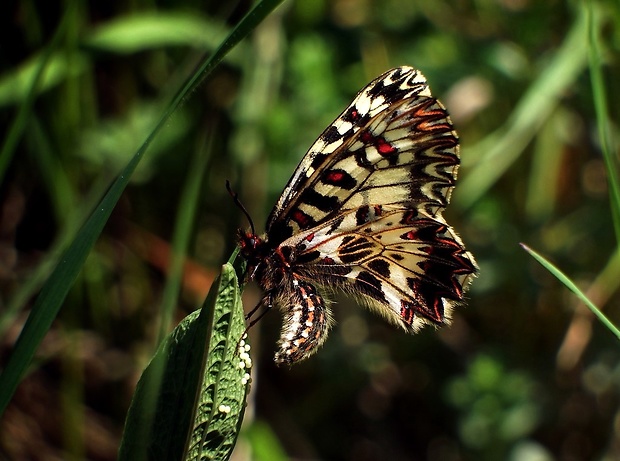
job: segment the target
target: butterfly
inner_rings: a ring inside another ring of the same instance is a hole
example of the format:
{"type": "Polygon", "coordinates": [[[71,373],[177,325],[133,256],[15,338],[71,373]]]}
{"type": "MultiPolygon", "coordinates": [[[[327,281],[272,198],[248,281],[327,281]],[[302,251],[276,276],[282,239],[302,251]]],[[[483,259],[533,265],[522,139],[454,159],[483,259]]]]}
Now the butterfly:
{"type": "Polygon", "coordinates": [[[259,235],[253,229],[237,233],[240,253],[246,262],[246,279],[256,281],[265,293],[259,306],[280,308],[284,316],[276,364],[291,364],[308,358],[323,344],[333,323],[332,311],[326,294],[338,290],[348,293],[389,321],[413,333],[428,324],[439,326],[449,322],[452,308],[463,303],[464,293],[477,271],[475,259],[442,216],[455,184],[459,162],[459,141],[446,109],[431,93],[423,75],[412,67],[397,67],[383,74],[364,87],[347,108],[319,137],[302,159],[268,218],[265,235],[259,235]]]}

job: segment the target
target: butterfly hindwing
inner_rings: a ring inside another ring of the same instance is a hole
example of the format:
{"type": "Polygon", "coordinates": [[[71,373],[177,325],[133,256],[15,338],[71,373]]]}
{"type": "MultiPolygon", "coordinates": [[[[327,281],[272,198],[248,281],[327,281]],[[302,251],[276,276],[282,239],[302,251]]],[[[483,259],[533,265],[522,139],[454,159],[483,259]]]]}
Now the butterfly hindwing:
{"type": "Polygon", "coordinates": [[[412,67],[400,67],[386,72],[361,90],[351,104],[320,136],[301,161],[268,219],[265,236],[259,237],[252,232],[240,234],[241,253],[248,263],[248,274],[267,292],[263,303],[271,307],[271,299],[284,312],[284,321],[276,363],[291,363],[307,358],[324,342],[332,322],[329,303],[317,288],[340,289],[355,296],[393,323],[413,332],[426,324],[441,325],[449,319],[451,308],[462,301],[464,292],[477,270],[475,260],[442,216],[455,184],[459,162],[458,139],[445,108],[433,97],[423,76],[412,67]]]}
{"type": "Polygon", "coordinates": [[[400,209],[393,206],[385,206],[367,210],[363,208],[345,214],[343,218],[320,226],[309,233],[300,234],[296,246],[300,271],[313,278],[318,284],[336,286],[342,290],[366,297],[370,305],[391,321],[408,329],[415,330],[427,323],[440,325],[450,318],[451,307],[462,299],[464,287],[476,270],[472,255],[465,250],[460,239],[443,220],[413,209],[400,209]]]}

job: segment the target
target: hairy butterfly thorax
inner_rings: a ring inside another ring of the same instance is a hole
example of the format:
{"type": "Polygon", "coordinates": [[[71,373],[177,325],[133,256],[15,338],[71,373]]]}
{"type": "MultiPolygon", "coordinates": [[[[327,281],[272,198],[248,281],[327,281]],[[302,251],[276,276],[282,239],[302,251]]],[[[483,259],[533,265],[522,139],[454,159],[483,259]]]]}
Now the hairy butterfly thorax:
{"type": "Polygon", "coordinates": [[[285,314],[276,362],[289,364],[310,357],[325,340],[332,322],[331,308],[320,290],[339,289],[354,295],[391,322],[413,333],[426,324],[439,326],[449,321],[451,309],[461,303],[466,289],[477,271],[475,260],[442,216],[455,183],[459,164],[458,138],[445,109],[431,94],[424,77],[412,67],[399,67],[386,72],[360,91],[352,103],[320,136],[301,161],[268,219],[265,236],[260,237],[253,232],[238,232],[241,255],[247,260],[247,278],[256,281],[265,292],[262,303],[267,309],[275,305],[285,314]]]}

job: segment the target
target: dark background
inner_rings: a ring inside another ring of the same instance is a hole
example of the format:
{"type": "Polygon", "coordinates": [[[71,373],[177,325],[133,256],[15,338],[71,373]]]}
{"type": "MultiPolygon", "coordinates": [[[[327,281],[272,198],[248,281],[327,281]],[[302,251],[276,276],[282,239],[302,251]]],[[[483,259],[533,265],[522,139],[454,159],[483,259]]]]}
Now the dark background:
{"type": "MultiPolygon", "coordinates": [[[[170,249],[181,193],[194,155],[209,155],[175,321],[199,306],[218,268],[234,249],[236,228],[248,225],[226,192],[224,181],[229,178],[259,228],[309,145],[367,82],[391,67],[408,64],[421,70],[450,113],[461,138],[463,167],[447,216],[477,259],[481,270],[450,328],[409,336],[356,305],[355,300],[341,296],[334,312],[338,323],[324,347],[315,357],[290,369],[277,369],[272,361],[281,318],[272,312],[251,331],[255,366],[250,406],[234,459],[363,460],[610,460],[619,458],[620,350],[615,336],[593,318],[568,290],[518,246],[523,241],[553,261],[595,301],[617,325],[620,320],[617,291],[620,273],[589,75],[585,3],[596,13],[592,22],[600,42],[611,121],[618,120],[620,16],[617,3],[516,0],[480,1],[341,0],[331,1],[287,1],[227,58],[214,74],[189,98],[152,145],[96,245],[28,374],[0,423],[0,455],[9,460],[114,459],[135,383],[155,348],[170,249]]],[[[5,360],[29,310],[34,294],[63,246],[155,124],[166,104],[204,54],[209,54],[250,7],[249,2],[147,1],[40,2],[23,0],[3,3],[0,21],[0,127],[4,140],[25,98],[33,62],[51,42],[61,19],[69,24],[57,47],[15,150],[2,172],[0,191],[0,307],[2,356],[5,360]]],[[[255,305],[261,294],[252,286],[246,290],[246,310],[255,305]]]]}

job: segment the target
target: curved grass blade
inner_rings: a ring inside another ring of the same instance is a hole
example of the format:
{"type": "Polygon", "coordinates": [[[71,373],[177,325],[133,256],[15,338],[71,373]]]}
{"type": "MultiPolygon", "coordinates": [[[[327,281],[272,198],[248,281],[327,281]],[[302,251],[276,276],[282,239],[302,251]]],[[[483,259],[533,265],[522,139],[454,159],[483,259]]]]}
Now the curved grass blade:
{"type": "Polygon", "coordinates": [[[601,29],[597,25],[597,10],[593,7],[592,2],[587,2],[586,13],[588,20],[589,57],[590,73],[594,105],[596,115],[598,132],[609,184],[610,203],[616,238],[616,244],[620,246],[620,196],[619,171],[617,159],[613,154],[612,140],[610,129],[611,124],[607,102],[608,98],[604,82],[600,49],[600,40],[601,29]]]}
{"type": "Polygon", "coordinates": [[[66,296],[82,267],[90,250],[99,236],[113,209],[128,183],[133,172],[151,143],[186,97],[206,78],[229,51],[261,22],[282,0],[263,0],[256,5],[239,23],[211,57],[205,60],[194,75],[192,75],[165,110],[158,123],[122,171],[61,258],[57,266],[44,285],[34,304],[30,314],[0,377],[0,416],[4,412],[31,360],[37,347],[55,319],[66,296]]]}
{"type": "Polygon", "coordinates": [[[616,326],[611,323],[598,307],[588,299],[586,295],[562,272],[556,267],[539,254],[521,242],[522,248],[538,261],[543,266],[559,280],[581,300],[599,319],[606,327],[620,339],[620,332],[616,326]]]}
{"type": "Polygon", "coordinates": [[[118,460],[164,460],[227,459],[234,447],[244,412],[246,395],[249,388],[248,368],[251,363],[247,351],[239,352],[240,339],[246,329],[238,284],[234,269],[230,264],[226,264],[210,291],[202,309],[187,316],[163,342],[139,381],[128,415],[118,460]],[[162,380],[154,386],[153,373],[157,377],[161,372],[162,380]]]}
{"type": "Polygon", "coordinates": [[[180,198],[172,239],[170,266],[162,297],[161,314],[158,342],[169,332],[181,286],[181,281],[183,273],[183,267],[187,254],[192,229],[193,229],[202,180],[206,172],[212,149],[211,135],[216,129],[209,129],[204,135],[203,148],[195,150],[188,172],[180,198]]]}
{"type": "MultiPolygon", "coordinates": [[[[561,46],[540,75],[523,96],[503,126],[474,146],[462,149],[462,164],[464,168],[472,167],[460,183],[458,192],[453,199],[454,204],[464,209],[473,205],[505,172],[515,162],[538,131],[541,125],[549,116],[566,90],[573,84],[587,65],[587,43],[584,39],[587,29],[587,24],[584,14],[579,14],[561,46]]],[[[601,27],[601,18],[595,17],[599,22],[594,26],[601,27]]]]}

